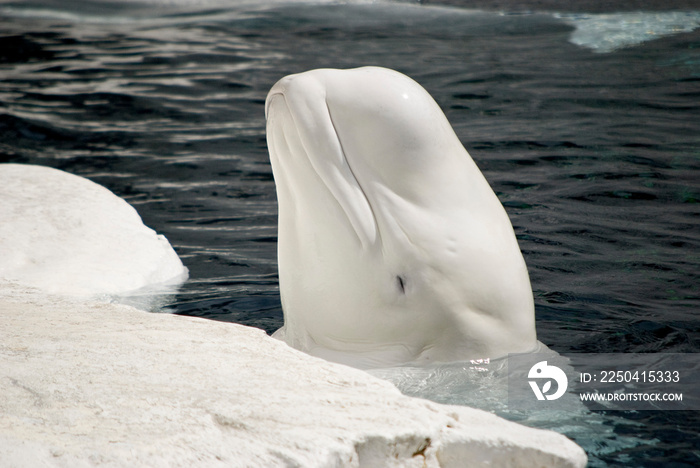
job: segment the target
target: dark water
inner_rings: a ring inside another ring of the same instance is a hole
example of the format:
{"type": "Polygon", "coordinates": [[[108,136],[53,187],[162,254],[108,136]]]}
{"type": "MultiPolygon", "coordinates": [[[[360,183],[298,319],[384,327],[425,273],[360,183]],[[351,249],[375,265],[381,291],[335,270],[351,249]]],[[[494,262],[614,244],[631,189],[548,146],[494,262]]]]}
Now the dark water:
{"type": "MultiPolygon", "coordinates": [[[[190,270],[190,280],[168,307],[176,313],[242,323],[273,331],[282,324],[276,268],[276,200],[264,132],[264,99],[269,88],[284,75],[313,68],[379,65],[399,70],[420,82],[436,99],[508,211],[529,268],[535,296],[539,340],[558,352],[700,352],[700,28],[700,8],[671,16],[659,13],[631,16],[537,13],[476,12],[455,6],[443,8],[403,4],[345,5],[245,4],[215,2],[123,3],[45,0],[41,2],[0,2],[0,161],[49,165],[88,177],[114,191],[136,207],[147,225],[166,235],[190,270]]],[[[635,436],[655,443],[611,451],[581,439],[595,466],[695,466],[700,465],[699,412],[642,412],[615,413],[630,423],[608,428],[622,437],[634,426],[635,436]]]]}

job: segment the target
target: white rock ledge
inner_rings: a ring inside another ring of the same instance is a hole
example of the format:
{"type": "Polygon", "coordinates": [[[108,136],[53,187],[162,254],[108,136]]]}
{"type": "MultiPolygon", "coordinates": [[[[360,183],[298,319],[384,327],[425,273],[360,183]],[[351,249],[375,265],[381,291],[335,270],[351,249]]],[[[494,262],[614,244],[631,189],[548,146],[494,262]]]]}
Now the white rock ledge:
{"type": "Polygon", "coordinates": [[[65,298],[0,297],[0,465],[4,467],[158,466],[333,467],[451,467],[462,466],[583,467],[587,459],[582,449],[560,434],[525,427],[473,408],[440,405],[404,396],[390,384],[357,370],[323,361],[294,350],[254,328],[189,317],[151,314],[121,305],[79,302],[65,298]]]}
{"type": "Polygon", "coordinates": [[[49,167],[19,164],[0,164],[0,281],[9,282],[39,289],[47,293],[83,297],[130,295],[147,288],[178,287],[187,277],[187,270],[165,237],[145,226],[136,210],[124,200],[103,187],[87,179],[49,167]]]}

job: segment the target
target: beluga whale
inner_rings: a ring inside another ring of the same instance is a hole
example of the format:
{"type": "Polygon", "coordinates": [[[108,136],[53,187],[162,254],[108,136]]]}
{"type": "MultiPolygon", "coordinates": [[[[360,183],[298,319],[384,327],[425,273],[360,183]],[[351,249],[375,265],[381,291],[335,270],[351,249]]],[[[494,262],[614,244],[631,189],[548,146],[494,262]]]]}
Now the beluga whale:
{"type": "Polygon", "coordinates": [[[505,356],[510,353],[528,352],[537,348],[532,291],[526,265],[504,208],[435,101],[416,81],[396,71],[375,66],[345,70],[319,69],[283,77],[270,90],[266,100],[267,140],[278,200],[278,270],[284,325],[273,335],[293,347],[325,359],[365,369],[409,365],[424,365],[505,356]]]}

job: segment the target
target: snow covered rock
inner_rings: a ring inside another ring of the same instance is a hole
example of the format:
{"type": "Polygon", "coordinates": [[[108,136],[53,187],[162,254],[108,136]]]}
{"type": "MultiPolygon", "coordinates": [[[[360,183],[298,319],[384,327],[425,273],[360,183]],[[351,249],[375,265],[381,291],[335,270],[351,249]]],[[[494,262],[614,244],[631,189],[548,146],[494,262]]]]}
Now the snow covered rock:
{"type": "Polygon", "coordinates": [[[395,387],[364,372],[305,355],[253,328],[190,317],[147,313],[122,305],[82,302],[67,298],[27,295],[0,287],[0,451],[0,466],[46,466],[69,467],[93,466],[376,467],[455,467],[460,466],[585,467],[586,455],[579,447],[560,434],[523,427],[480,410],[438,404],[402,395],[395,387]]]}
{"type": "Polygon", "coordinates": [[[187,278],[187,270],[165,237],[145,226],[135,209],[105,188],[84,178],[48,167],[14,164],[0,164],[0,280],[37,288],[48,293],[77,296],[121,295],[157,285],[178,284],[187,278]]]}

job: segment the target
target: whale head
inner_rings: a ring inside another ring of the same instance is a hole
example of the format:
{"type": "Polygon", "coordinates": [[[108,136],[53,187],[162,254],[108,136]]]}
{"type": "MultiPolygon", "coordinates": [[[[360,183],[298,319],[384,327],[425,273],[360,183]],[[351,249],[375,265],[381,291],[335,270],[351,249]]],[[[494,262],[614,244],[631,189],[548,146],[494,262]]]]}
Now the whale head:
{"type": "Polygon", "coordinates": [[[375,367],[414,363],[419,364],[498,356],[531,350],[536,344],[533,301],[527,270],[505,211],[432,97],[418,83],[395,71],[373,66],[348,70],[319,69],[285,77],[273,86],[266,99],[267,138],[279,205],[278,253],[280,286],[285,326],[275,335],[296,348],[321,357],[359,367],[375,367]]]}

